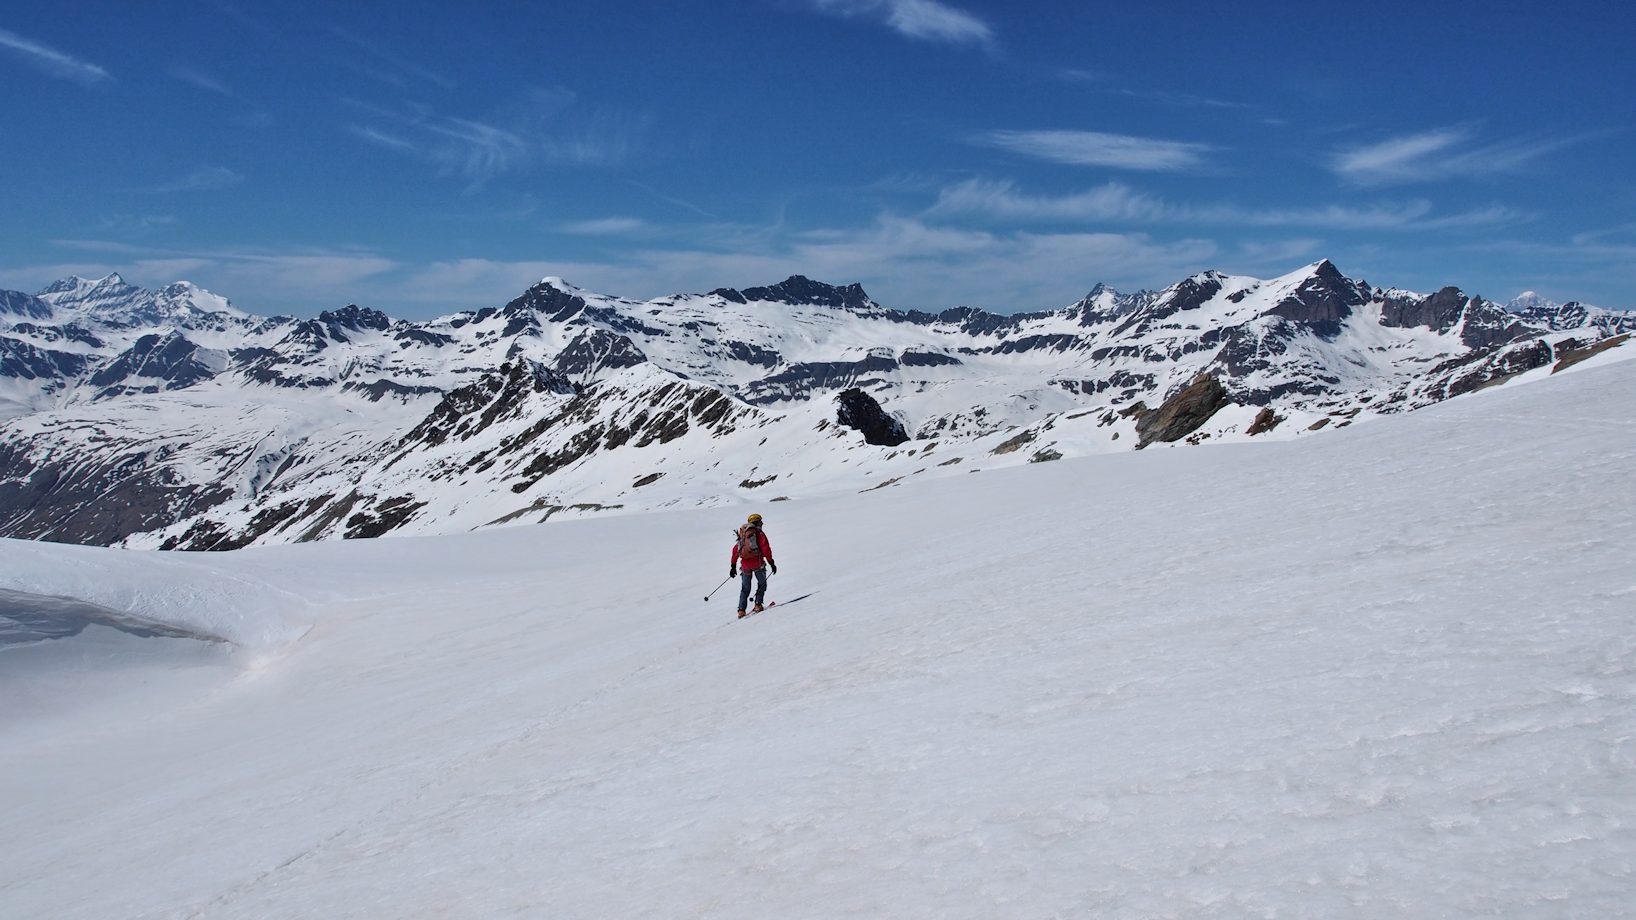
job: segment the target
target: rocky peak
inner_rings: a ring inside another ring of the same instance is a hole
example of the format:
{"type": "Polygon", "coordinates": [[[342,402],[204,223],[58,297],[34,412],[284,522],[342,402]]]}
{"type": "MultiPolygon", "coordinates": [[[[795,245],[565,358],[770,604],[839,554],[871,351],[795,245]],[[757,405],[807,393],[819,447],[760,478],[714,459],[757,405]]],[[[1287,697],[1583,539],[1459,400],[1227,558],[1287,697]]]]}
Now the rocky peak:
{"type": "Polygon", "coordinates": [[[1102,283],[1097,283],[1086,296],[1067,310],[1067,314],[1070,319],[1077,319],[1080,325],[1088,327],[1112,319],[1136,309],[1142,302],[1146,292],[1136,295],[1126,295],[1102,283]]]}
{"type": "Polygon", "coordinates": [[[282,341],[297,345],[306,352],[315,352],[327,348],[331,342],[341,343],[353,341],[353,334],[365,331],[388,331],[392,325],[392,320],[380,311],[351,304],[339,310],[321,312],[316,318],[297,322],[282,341]]]}
{"type": "Polygon", "coordinates": [[[737,291],[722,289],[712,292],[736,302],[761,301],[781,302],[796,305],[813,305],[860,310],[876,306],[859,283],[839,287],[812,280],[800,275],[794,275],[784,281],[769,287],[755,287],[737,291]]]}
{"type": "Polygon", "coordinates": [[[31,319],[49,319],[53,314],[51,305],[38,297],[16,291],[0,291],[0,314],[31,319]]]}
{"type": "Polygon", "coordinates": [[[118,272],[96,279],[89,279],[74,275],[56,281],[39,291],[37,295],[43,298],[49,296],[67,299],[79,299],[96,290],[112,290],[129,286],[118,272]]]}
{"type": "Polygon", "coordinates": [[[1467,301],[1463,292],[1458,287],[1448,286],[1429,296],[1411,295],[1401,292],[1392,292],[1383,300],[1381,320],[1383,325],[1404,328],[1420,326],[1442,333],[1449,331],[1462,315],[1467,301]]]}
{"type": "Polygon", "coordinates": [[[372,330],[377,331],[387,331],[392,325],[392,319],[379,310],[361,307],[355,304],[349,304],[338,310],[321,312],[317,318],[319,322],[332,330],[341,329],[356,331],[372,330]]]}
{"type": "Polygon", "coordinates": [[[1205,271],[1174,285],[1161,295],[1159,304],[1156,304],[1160,316],[1196,309],[1215,297],[1223,288],[1223,274],[1213,271],[1205,271]]]}
{"type": "Polygon", "coordinates": [[[530,317],[537,314],[546,321],[559,323],[568,321],[585,310],[587,306],[586,300],[560,278],[548,277],[531,287],[519,297],[510,302],[500,311],[509,321],[508,328],[526,314],[530,317]]]}
{"type": "Polygon", "coordinates": [[[1074,306],[1095,309],[1111,308],[1115,309],[1127,307],[1136,300],[1135,296],[1125,294],[1103,283],[1099,282],[1074,306]]]}
{"type": "Polygon", "coordinates": [[[1381,321],[1383,325],[1401,327],[1422,326],[1445,335],[1458,327],[1462,343],[1472,348],[1490,348],[1535,334],[1539,331],[1527,325],[1498,305],[1475,296],[1469,297],[1457,287],[1447,286],[1426,297],[1393,291],[1382,300],[1381,321]]]}
{"type": "Polygon", "coordinates": [[[1355,308],[1369,302],[1372,292],[1365,282],[1354,282],[1339,271],[1333,263],[1326,259],[1309,266],[1306,275],[1287,296],[1266,312],[1296,322],[1315,327],[1320,334],[1333,334],[1339,331],[1341,323],[1350,316],[1355,308]]]}
{"type": "Polygon", "coordinates": [[[74,276],[57,281],[43,289],[37,296],[55,305],[71,307],[106,308],[126,305],[136,299],[145,297],[147,292],[126,282],[117,272],[98,279],[90,279],[74,276]]]}
{"type": "Polygon", "coordinates": [[[72,275],[66,278],[55,281],[35,293],[37,296],[70,294],[90,288],[91,282],[77,275],[72,275]]]}
{"type": "Polygon", "coordinates": [[[1315,279],[1331,286],[1349,284],[1351,283],[1332,261],[1326,258],[1312,264],[1309,268],[1310,276],[1315,279]]]}

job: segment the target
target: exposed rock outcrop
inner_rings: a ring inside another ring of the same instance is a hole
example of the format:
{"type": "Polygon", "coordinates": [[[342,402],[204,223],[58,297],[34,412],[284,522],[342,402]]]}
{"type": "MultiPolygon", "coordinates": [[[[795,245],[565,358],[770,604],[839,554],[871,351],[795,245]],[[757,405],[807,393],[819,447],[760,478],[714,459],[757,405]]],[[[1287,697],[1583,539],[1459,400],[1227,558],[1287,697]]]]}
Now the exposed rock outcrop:
{"type": "Polygon", "coordinates": [[[838,405],[837,421],[843,426],[860,431],[868,444],[882,446],[895,446],[908,441],[909,437],[901,422],[886,413],[875,399],[857,387],[841,391],[836,398],[838,405]]]}
{"type": "Polygon", "coordinates": [[[1263,407],[1246,431],[1246,435],[1253,436],[1265,433],[1274,429],[1285,419],[1281,416],[1277,415],[1271,407],[1263,407]]]}
{"type": "Polygon", "coordinates": [[[1187,386],[1170,397],[1157,409],[1144,412],[1137,417],[1136,426],[1139,441],[1137,450],[1156,442],[1172,442],[1182,439],[1198,429],[1229,402],[1229,393],[1216,377],[1201,375],[1187,386]]]}

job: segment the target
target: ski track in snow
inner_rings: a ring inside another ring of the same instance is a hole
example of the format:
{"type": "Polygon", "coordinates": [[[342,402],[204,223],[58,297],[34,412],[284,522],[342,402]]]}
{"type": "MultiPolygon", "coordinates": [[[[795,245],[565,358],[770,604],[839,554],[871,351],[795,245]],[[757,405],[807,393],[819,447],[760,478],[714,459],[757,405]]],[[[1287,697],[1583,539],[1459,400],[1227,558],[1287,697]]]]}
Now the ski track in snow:
{"type": "MultiPolygon", "coordinates": [[[[1636,877],[1636,625],[1632,602],[1636,363],[1627,361],[1307,440],[1065,461],[764,509],[780,566],[778,597],[815,596],[737,622],[730,598],[698,602],[727,559],[725,513],[691,511],[426,538],[280,547],[188,559],[202,602],[275,585],[313,627],[296,642],[244,650],[262,666],[135,715],[86,700],[50,735],[0,732],[0,787],[13,791],[0,848],[0,915],[66,917],[951,917],[1052,916],[1171,917],[1629,916],[1636,877]]],[[[8,558],[26,552],[36,590],[136,578],[145,555],[3,542],[8,558]]]]}

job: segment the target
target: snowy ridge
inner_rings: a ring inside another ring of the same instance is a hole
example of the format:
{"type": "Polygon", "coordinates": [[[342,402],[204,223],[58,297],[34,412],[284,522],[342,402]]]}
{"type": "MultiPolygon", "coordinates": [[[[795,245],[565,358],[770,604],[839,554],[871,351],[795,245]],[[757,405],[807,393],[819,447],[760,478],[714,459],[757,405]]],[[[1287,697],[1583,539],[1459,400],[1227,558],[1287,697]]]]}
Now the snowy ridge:
{"type": "Polygon", "coordinates": [[[181,554],[134,554],[26,541],[0,540],[0,555],[9,571],[0,588],[21,595],[75,600],[142,621],[172,628],[201,638],[223,640],[251,652],[275,648],[298,639],[312,623],[311,607],[334,596],[323,592],[309,593],[296,584],[283,585],[239,572],[228,573],[198,557],[181,554]]]}
{"type": "Polygon", "coordinates": [[[252,317],[190,284],[145,293],[115,277],[59,281],[36,296],[14,295],[0,321],[0,388],[19,414],[0,429],[0,534],[134,547],[213,549],[328,538],[453,532],[497,524],[822,495],[1026,463],[1167,444],[1282,439],[1414,409],[1510,380],[1543,376],[1567,359],[1618,344],[1636,325],[1628,315],[1567,306],[1525,316],[1449,287],[1430,295],[1370,286],[1321,261],[1269,281],[1205,271],[1160,291],[1125,295],[1101,286],[1065,309],[1002,316],[963,306],[936,314],[883,308],[857,285],[834,286],[796,276],[776,285],[631,301],[546,278],[505,305],[411,324],[353,304],[306,320],[252,317]],[[840,399],[880,423],[882,433],[840,425],[840,399]]]}
{"type": "Polygon", "coordinates": [[[149,554],[0,540],[0,590],[32,571],[39,589],[122,583],[173,557],[219,579],[261,583],[313,601],[301,616],[316,626],[281,658],[237,677],[191,664],[199,680],[146,695],[140,712],[49,680],[28,663],[81,639],[0,652],[0,682],[14,701],[48,686],[73,697],[35,732],[16,731],[17,705],[1,713],[0,769],[16,789],[0,844],[0,916],[590,916],[829,917],[1623,916],[1636,857],[1632,738],[1636,736],[1635,541],[1636,365],[1608,350],[1529,387],[1506,386],[1366,426],[1281,443],[1090,457],[760,507],[780,563],[773,611],[738,623],[728,600],[698,601],[721,576],[736,511],[704,509],[430,538],[264,547],[228,554],[149,554]]]}

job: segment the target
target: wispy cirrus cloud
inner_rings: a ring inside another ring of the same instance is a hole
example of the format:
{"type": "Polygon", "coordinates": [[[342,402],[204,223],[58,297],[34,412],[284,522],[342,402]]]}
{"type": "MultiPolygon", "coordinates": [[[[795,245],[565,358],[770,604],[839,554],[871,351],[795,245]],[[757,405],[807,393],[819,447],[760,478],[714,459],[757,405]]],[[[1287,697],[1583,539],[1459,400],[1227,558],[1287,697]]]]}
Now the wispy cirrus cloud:
{"type": "Polygon", "coordinates": [[[629,161],[644,151],[651,132],[651,120],[645,115],[602,109],[579,116],[563,118],[559,125],[538,131],[539,149],[546,160],[570,165],[592,167],[622,164],[629,161]]]}
{"type": "Polygon", "coordinates": [[[1330,169],[1344,180],[1357,185],[1380,185],[1401,184],[1519,172],[1547,154],[1575,143],[1578,139],[1517,139],[1487,143],[1479,141],[1475,130],[1468,126],[1454,126],[1389,138],[1379,142],[1335,151],[1330,158],[1330,169]]]}
{"type": "Polygon", "coordinates": [[[1324,205],[1277,208],[1250,208],[1224,203],[1198,205],[1174,203],[1114,181],[1085,191],[1059,196],[1029,195],[1008,180],[971,179],[943,188],[928,213],[934,215],[973,214],[1012,221],[1109,222],[1230,225],[1260,227],[1309,227],[1342,230],[1426,230],[1499,225],[1527,219],[1527,214],[1498,205],[1438,217],[1431,201],[1420,199],[1355,206],[1324,205]]]}
{"type": "Polygon", "coordinates": [[[411,78],[433,84],[445,89],[453,89],[457,84],[444,75],[390,51],[373,41],[336,26],[330,30],[333,34],[352,46],[366,53],[378,65],[373,67],[356,67],[371,76],[396,86],[406,86],[411,78]]]}
{"type": "Polygon", "coordinates": [[[678,208],[689,211],[712,220],[719,219],[717,215],[688,200],[671,195],[633,179],[626,179],[627,184],[647,193],[657,199],[678,208]]]}
{"type": "Polygon", "coordinates": [[[356,136],[383,148],[400,152],[418,154],[423,151],[416,144],[404,138],[372,126],[354,124],[348,126],[348,130],[356,136]]]}
{"type": "Polygon", "coordinates": [[[1079,68],[1056,69],[1055,76],[1064,82],[1074,84],[1085,84],[1098,93],[1181,107],[1248,110],[1256,107],[1248,103],[1237,102],[1185,92],[1150,88],[1137,88],[1109,85],[1113,78],[1104,74],[1079,68]]]}
{"type": "Polygon", "coordinates": [[[810,0],[812,7],[819,12],[852,18],[870,19],[886,26],[907,37],[924,41],[985,46],[993,43],[995,36],[992,26],[978,16],[936,0],[810,0]]]}
{"type": "Polygon", "coordinates": [[[1142,171],[1172,172],[1197,169],[1206,166],[1205,156],[1215,149],[1209,145],[1090,131],[1062,130],[996,130],[973,138],[973,143],[1000,148],[1034,158],[1068,165],[1106,167],[1142,171]]]}
{"type": "Polygon", "coordinates": [[[1607,238],[1622,236],[1636,238],[1636,222],[1632,222],[1591,231],[1583,231],[1574,235],[1571,240],[1574,245],[1584,246],[1596,244],[1607,238]]]}
{"type": "Polygon", "coordinates": [[[598,168],[627,162],[645,150],[651,120],[610,110],[574,111],[578,97],[565,90],[534,89],[522,95],[521,100],[489,118],[479,119],[443,114],[421,104],[392,108],[350,99],[342,101],[355,110],[359,119],[346,126],[351,134],[378,147],[433,163],[444,174],[459,176],[478,186],[505,175],[522,173],[544,163],[598,168]]]}
{"type": "Polygon", "coordinates": [[[150,194],[167,194],[184,192],[217,191],[233,187],[242,183],[245,177],[240,173],[222,166],[207,165],[202,166],[175,180],[142,190],[150,194]]]}
{"type": "Polygon", "coordinates": [[[96,230],[100,232],[110,232],[133,237],[144,237],[156,231],[170,228],[178,224],[175,215],[116,213],[103,216],[96,221],[96,230]]]}
{"type": "Polygon", "coordinates": [[[103,68],[12,32],[0,28],[0,48],[9,49],[29,65],[51,76],[90,86],[111,81],[113,77],[103,68]]]}
{"type": "Polygon", "coordinates": [[[653,228],[645,221],[639,218],[625,217],[609,217],[605,218],[578,221],[562,225],[561,231],[572,235],[593,236],[629,236],[647,232],[653,228]]]}
{"type": "Polygon", "coordinates": [[[239,95],[220,79],[187,66],[174,65],[166,69],[168,74],[174,78],[202,90],[229,98],[238,99],[239,95]]]}
{"type": "Polygon", "coordinates": [[[927,212],[931,215],[980,215],[1006,220],[1091,221],[1099,220],[1145,222],[1173,220],[1175,209],[1157,198],[1137,191],[1121,183],[1111,182],[1086,191],[1056,197],[1029,195],[1019,190],[1014,182],[1007,180],[970,179],[941,189],[935,202],[927,212]]]}
{"type": "Polygon", "coordinates": [[[376,124],[354,123],[347,126],[350,133],[376,146],[433,163],[444,173],[458,175],[476,184],[481,184],[502,175],[518,171],[529,164],[533,151],[528,141],[516,132],[478,120],[441,115],[423,107],[395,110],[354,102],[376,124]]]}

